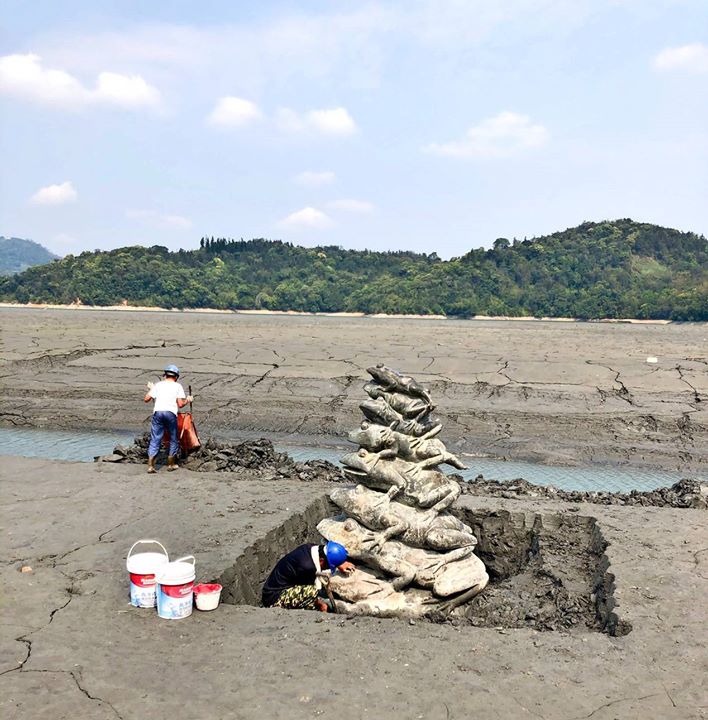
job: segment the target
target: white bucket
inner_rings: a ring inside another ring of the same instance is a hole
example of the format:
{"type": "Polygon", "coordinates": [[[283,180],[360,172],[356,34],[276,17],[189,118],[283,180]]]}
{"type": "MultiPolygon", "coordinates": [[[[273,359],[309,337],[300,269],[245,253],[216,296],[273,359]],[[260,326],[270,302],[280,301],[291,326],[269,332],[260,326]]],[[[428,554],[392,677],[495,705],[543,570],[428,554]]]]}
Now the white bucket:
{"type": "Polygon", "coordinates": [[[159,570],[156,575],[157,587],[157,609],[159,617],[166,619],[180,619],[188,617],[192,613],[193,601],[193,588],[195,577],[195,557],[190,555],[164,565],[159,570]]]}
{"type": "Polygon", "coordinates": [[[211,611],[217,608],[219,604],[221,592],[223,588],[220,584],[215,583],[213,584],[202,584],[194,586],[194,596],[197,609],[201,611],[211,611]]]}
{"type": "Polygon", "coordinates": [[[160,568],[169,562],[168,553],[162,544],[155,540],[146,539],[137,541],[130,549],[126,561],[126,567],[130,575],[130,600],[132,605],[143,608],[152,608],[156,606],[156,584],[155,575],[160,568]],[[141,552],[132,554],[137,545],[151,545],[158,546],[163,552],[141,552]]]}

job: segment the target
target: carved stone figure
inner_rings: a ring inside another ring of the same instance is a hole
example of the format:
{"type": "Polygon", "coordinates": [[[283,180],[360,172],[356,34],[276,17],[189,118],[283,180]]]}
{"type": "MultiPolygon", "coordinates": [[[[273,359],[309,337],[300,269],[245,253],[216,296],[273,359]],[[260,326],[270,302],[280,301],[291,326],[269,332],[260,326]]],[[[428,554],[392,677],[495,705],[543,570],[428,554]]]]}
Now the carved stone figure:
{"type": "Polygon", "coordinates": [[[391,450],[383,450],[373,454],[362,447],[358,453],[351,453],[344,456],[341,461],[344,466],[343,470],[346,477],[370,487],[387,491],[389,498],[398,496],[402,502],[428,509],[436,513],[446,509],[459,497],[461,490],[457,481],[438,471],[429,469],[441,464],[441,456],[436,456],[417,463],[412,463],[395,457],[395,452],[391,450]]]}
{"type": "Polygon", "coordinates": [[[415,419],[435,409],[430,403],[420,398],[413,398],[402,393],[395,393],[387,392],[378,385],[374,383],[368,383],[364,385],[364,389],[371,398],[375,400],[381,398],[394,410],[400,414],[405,418],[411,418],[415,419]]]}
{"type": "Polygon", "coordinates": [[[434,515],[397,502],[391,502],[386,496],[368,489],[361,484],[353,488],[339,487],[330,492],[330,499],[345,512],[346,516],[352,517],[370,529],[383,531],[380,538],[380,546],[393,538],[410,545],[443,551],[463,547],[474,547],[477,542],[471,528],[452,515],[446,514],[434,515]]]}
{"type": "Polygon", "coordinates": [[[360,448],[341,459],[344,475],[357,484],[354,488],[339,487],[331,492],[331,499],[342,511],[343,515],[321,521],[317,528],[325,539],[341,543],[358,565],[357,571],[349,576],[334,575],[328,585],[335,605],[339,612],[389,617],[445,619],[454,608],[471,600],[487,585],[489,579],[483,563],[473,552],[477,541],[470,527],[447,511],[462,492],[458,481],[437,469],[445,464],[462,469],[466,468],[437,436],[443,426],[431,415],[434,407],[428,390],[413,378],[380,364],[367,369],[373,380],[363,387],[370,398],[359,404],[366,420],[347,437],[360,448]]]}
{"type": "Polygon", "coordinates": [[[378,364],[374,367],[367,368],[367,372],[387,391],[396,391],[424,399],[429,403],[431,402],[429,391],[411,377],[403,375],[381,364],[378,364]]]}
{"type": "Polygon", "coordinates": [[[330,589],[344,600],[353,603],[368,599],[379,600],[395,592],[392,583],[376,574],[371,570],[364,568],[358,568],[353,572],[347,575],[339,573],[332,575],[329,581],[330,589]]]}
{"type": "Polygon", "coordinates": [[[396,431],[390,427],[364,421],[358,430],[353,431],[348,434],[348,439],[352,442],[374,452],[383,449],[391,449],[395,451],[397,456],[405,460],[416,463],[437,456],[442,456],[441,464],[448,464],[459,469],[468,469],[454,454],[448,452],[444,443],[433,436],[440,432],[441,426],[438,426],[421,437],[411,437],[396,431]]]}
{"type": "Polygon", "coordinates": [[[472,552],[472,547],[459,548],[445,553],[440,553],[418,548],[413,548],[394,540],[385,543],[379,552],[370,550],[378,545],[377,534],[363,526],[352,518],[342,519],[323,519],[316,528],[324,538],[343,544],[352,558],[363,561],[368,566],[378,568],[394,577],[393,588],[398,591],[413,583],[425,588],[430,588],[437,597],[445,597],[472,589],[482,590],[488,582],[488,576],[482,562],[472,552]]]}
{"type": "Polygon", "coordinates": [[[358,569],[347,576],[337,574],[330,579],[330,588],[339,599],[336,602],[338,612],[353,615],[366,615],[378,617],[401,617],[419,619],[429,613],[439,611],[443,603],[429,591],[417,588],[410,588],[403,592],[394,590],[392,583],[376,576],[371,571],[358,569]]]}
{"type": "Polygon", "coordinates": [[[375,400],[369,400],[362,402],[359,406],[367,419],[374,423],[391,426],[395,429],[406,434],[417,436],[421,436],[435,429],[436,423],[430,420],[422,422],[412,419],[406,419],[389,405],[384,398],[380,397],[375,400]]]}
{"type": "Polygon", "coordinates": [[[337,611],[344,614],[417,619],[427,617],[433,619],[445,619],[453,609],[474,598],[483,588],[475,586],[457,595],[443,599],[435,597],[429,590],[411,587],[403,591],[395,591],[391,583],[377,576],[370,571],[358,569],[348,576],[336,575],[330,579],[330,588],[340,599],[335,600],[337,611]]]}

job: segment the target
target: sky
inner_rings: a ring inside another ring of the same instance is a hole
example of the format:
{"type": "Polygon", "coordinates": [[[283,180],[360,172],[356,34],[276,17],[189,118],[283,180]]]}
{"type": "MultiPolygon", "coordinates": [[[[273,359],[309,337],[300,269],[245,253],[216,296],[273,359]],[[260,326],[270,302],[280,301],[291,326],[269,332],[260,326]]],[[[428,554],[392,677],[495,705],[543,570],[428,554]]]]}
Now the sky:
{"type": "Polygon", "coordinates": [[[59,255],[139,244],[194,249],[202,236],[281,239],[301,246],[336,245],[351,249],[412,250],[448,258],[491,245],[496,238],[536,237],[590,220],[628,218],[708,234],[708,2],[701,0],[411,0],[380,2],[361,0],[163,1],[0,0],[0,235],[33,239],[59,255]]]}

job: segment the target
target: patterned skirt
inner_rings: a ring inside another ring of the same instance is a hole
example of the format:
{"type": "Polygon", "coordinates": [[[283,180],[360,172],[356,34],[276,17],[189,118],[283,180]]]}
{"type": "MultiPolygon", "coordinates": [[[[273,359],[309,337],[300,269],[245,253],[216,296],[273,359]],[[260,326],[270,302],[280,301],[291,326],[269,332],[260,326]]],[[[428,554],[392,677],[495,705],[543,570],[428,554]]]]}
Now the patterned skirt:
{"type": "Polygon", "coordinates": [[[278,599],[272,606],[289,609],[315,609],[315,602],[318,596],[318,591],[315,585],[301,585],[288,588],[281,593],[278,599]]]}

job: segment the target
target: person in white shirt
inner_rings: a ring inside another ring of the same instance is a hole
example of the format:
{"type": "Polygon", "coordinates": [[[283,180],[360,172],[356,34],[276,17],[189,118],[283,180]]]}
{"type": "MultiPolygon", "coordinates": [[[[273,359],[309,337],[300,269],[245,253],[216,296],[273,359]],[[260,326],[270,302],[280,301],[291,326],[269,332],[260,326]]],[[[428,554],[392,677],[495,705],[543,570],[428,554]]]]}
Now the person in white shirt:
{"type": "Polygon", "coordinates": [[[186,396],[182,385],[178,382],[179,370],[175,365],[170,365],[165,368],[163,380],[155,384],[148,382],[148,391],[143,400],[147,403],[154,400],[154,405],[151,426],[151,435],[148,450],[148,473],[156,473],[155,462],[165,431],[169,432],[170,442],[168,457],[168,470],[177,470],[176,456],[179,449],[177,434],[177,417],[178,409],[183,407],[193,400],[192,396],[186,396]]]}

